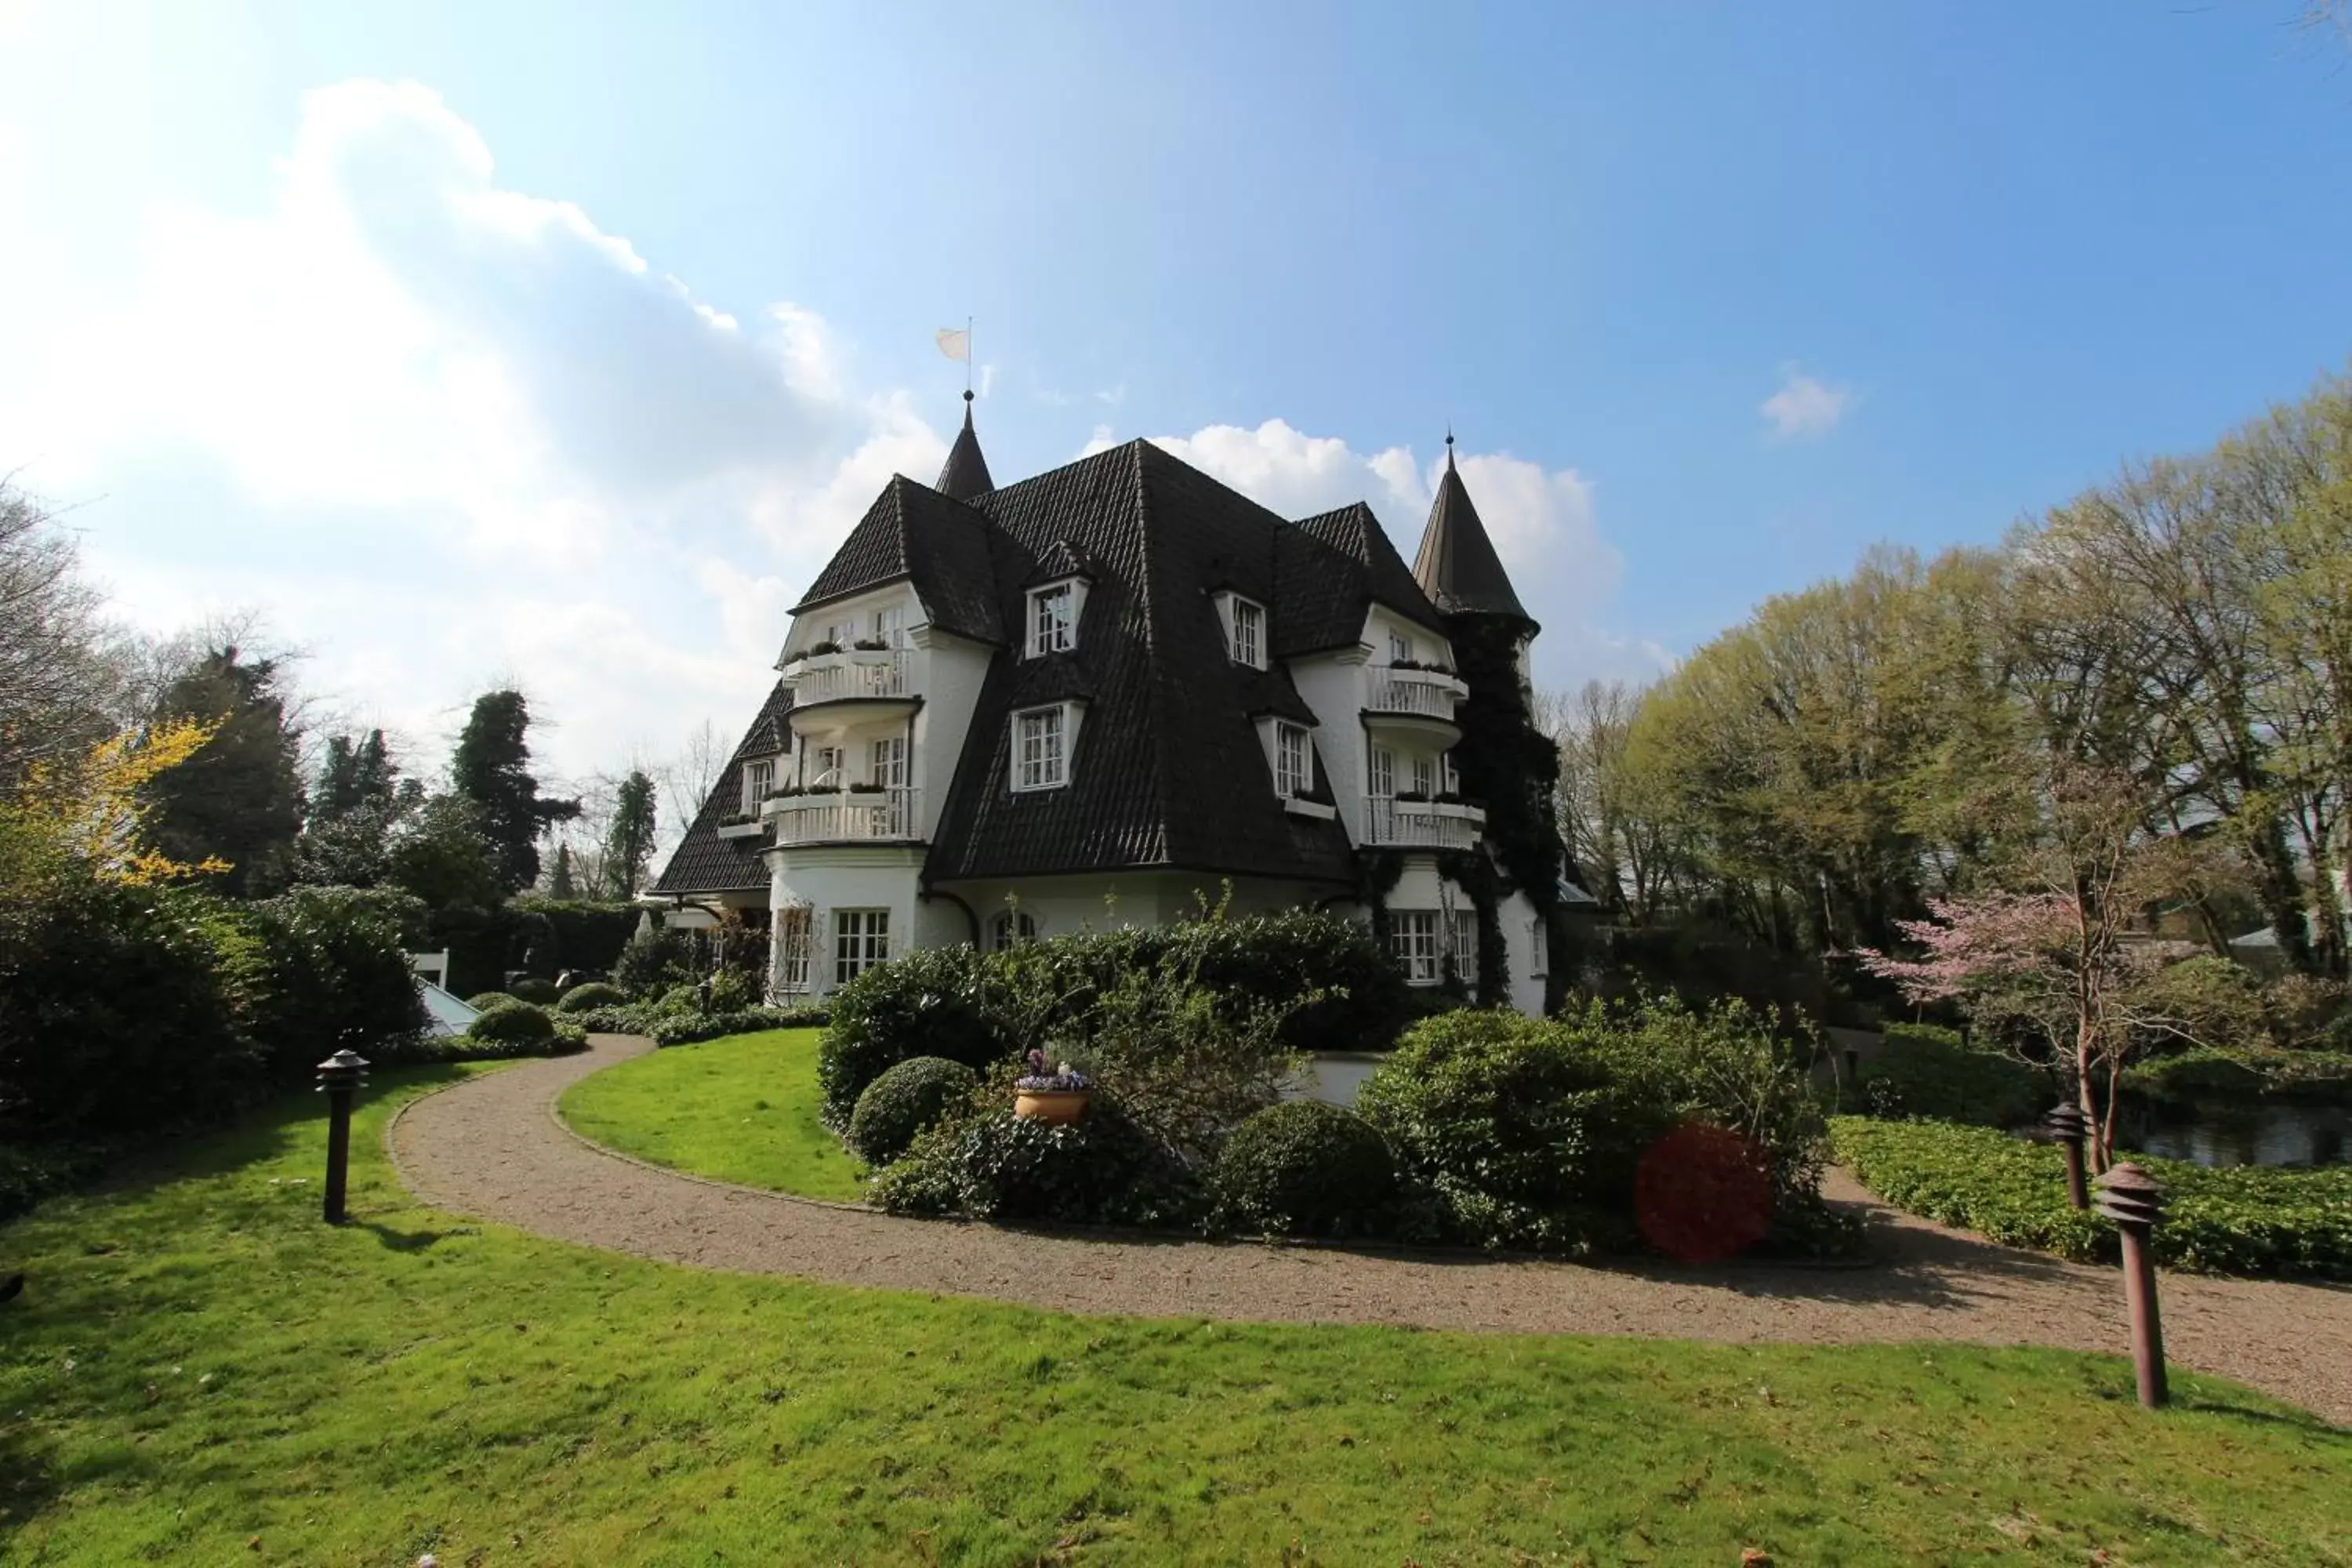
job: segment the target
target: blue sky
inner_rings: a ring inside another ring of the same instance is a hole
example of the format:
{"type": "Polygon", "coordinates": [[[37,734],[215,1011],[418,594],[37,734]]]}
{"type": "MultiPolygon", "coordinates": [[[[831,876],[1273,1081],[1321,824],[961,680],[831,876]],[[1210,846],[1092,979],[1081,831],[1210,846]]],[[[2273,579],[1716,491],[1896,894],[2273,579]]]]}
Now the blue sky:
{"type": "Polygon", "coordinates": [[[931,329],[976,317],[982,439],[1000,481],[1133,435],[1152,436],[1289,514],[1364,497],[1410,552],[1447,421],[1545,636],[1538,670],[1549,682],[1653,673],[1770,594],[1843,571],[1867,543],[1979,541],[2140,455],[2198,446],[2352,356],[2352,42],[2294,28],[2294,0],[2208,5],[35,5],[1,0],[0,466],[64,504],[131,615],[157,626],[244,605],[312,653],[307,678],[335,712],[390,724],[428,752],[483,681],[520,679],[551,721],[550,758],[580,773],[663,753],[705,715],[731,729],[758,698],[794,595],[891,469],[932,474],[961,388],[931,329]]]}

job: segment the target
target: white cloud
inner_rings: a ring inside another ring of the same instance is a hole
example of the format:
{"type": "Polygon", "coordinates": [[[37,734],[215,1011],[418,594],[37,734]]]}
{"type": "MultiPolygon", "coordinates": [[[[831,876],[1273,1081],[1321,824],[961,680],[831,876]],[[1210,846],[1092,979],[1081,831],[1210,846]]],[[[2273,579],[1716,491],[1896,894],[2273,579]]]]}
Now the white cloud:
{"type": "Polygon", "coordinates": [[[1854,396],[1848,388],[1831,385],[1803,373],[1794,362],[1782,365],[1780,388],[1760,404],[1759,411],[1770,426],[1776,439],[1794,439],[1822,436],[1836,426],[1853,404],[1854,396]]]}
{"type": "Polygon", "coordinates": [[[427,740],[487,681],[520,678],[551,726],[541,750],[555,772],[578,773],[666,748],[706,715],[739,725],[764,690],[788,605],[895,469],[928,476],[946,447],[902,395],[856,391],[844,346],[818,311],[785,301],[740,312],[700,299],[574,205],[500,187],[489,147],[436,93],[415,84],[356,81],[310,92],[265,210],[239,214],[184,204],[149,213],[142,255],[127,287],[68,310],[0,255],[0,340],[30,347],[0,395],[1,469],[29,459],[31,482],[78,509],[94,562],[137,619],[167,627],[225,605],[263,605],[279,635],[317,650],[305,678],[338,706],[427,740]]]}
{"type": "MultiPolygon", "coordinates": [[[[1568,683],[1598,675],[1656,673],[1644,646],[1601,628],[1623,574],[1623,557],[1599,530],[1592,483],[1573,468],[1551,470],[1507,454],[1464,453],[1456,459],[1463,479],[1526,607],[1546,628],[1537,645],[1538,677],[1548,683],[1568,683]]],[[[1184,437],[1152,437],[1154,444],[1242,491],[1276,513],[1295,520],[1360,500],[1370,504],[1401,554],[1412,562],[1443,470],[1443,457],[1423,462],[1404,447],[1362,455],[1339,437],[1309,436],[1276,418],[1253,429],[1213,425],[1184,437]]],[[[1085,451],[1096,453],[1116,443],[1109,426],[1097,426],[1085,451]]]]}

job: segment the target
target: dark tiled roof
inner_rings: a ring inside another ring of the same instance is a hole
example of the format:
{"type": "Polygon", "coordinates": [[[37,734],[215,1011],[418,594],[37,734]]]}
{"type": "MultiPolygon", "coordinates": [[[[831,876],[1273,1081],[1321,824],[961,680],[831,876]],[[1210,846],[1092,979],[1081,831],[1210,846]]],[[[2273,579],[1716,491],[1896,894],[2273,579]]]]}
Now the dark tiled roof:
{"type": "Polygon", "coordinates": [[[793,615],[899,580],[910,581],[934,627],[988,643],[1004,640],[998,617],[988,520],[971,509],[902,475],[893,477],[794,610],[793,615]]]}
{"type": "Polygon", "coordinates": [[[994,489],[973,425],[971,392],[966,392],[963,425],[952,447],[934,489],[958,501],[968,501],[994,489]]]}
{"type": "Polygon", "coordinates": [[[786,715],[793,701],[790,689],[780,681],[772,690],[721,774],[695,820],[650,890],[667,896],[768,889],[772,878],[760,854],[770,843],[769,834],[721,839],[716,832],[722,819],[740,810],[741,768],[746,760],[778,755],[786,749],[786,715]]]}
{"type": "Polygon", "coordinates": [[[1037,661],[1000,655],[985,679],[926,873],[933,880],[1161,866],[1346,883],[1353,871],[1340,826],[1284,812],[1251,713],[1276,712],[1313,719],[1285,671],[1239,668],[1229,659],[1211,586],[1228,586],[1280,612],[1286,539],[1302,535],[1281,519],[1150,445],[1139,440],[990,493],[975,504],[999,525],[997,622],[1020,625],[1023,588],[1061,548],[1070,550],[1093,576],[1073,652],[1037,661]],[[1016,794],[1010,787],[1011,713],[1019,707],[1072,697],[1086,701],[1067,787],[1016,794]]]}
{"type": "Polygon", "coordinates": [[[1433,603],[1446,614],[1467,613],[1503,615],[1534,625],[1521,605],[1455,467],[1449,436],[1446,465],[1416,557],[1412,575],[1433,603]]]}
{"type": "Polygon", "coordinates": [[[1277,607],[1276,649],[1287,657],[1356,643],[1360,637],[1369,604],[1374,602],[1435,632],[1442,631],[1443,618],[1403,563],[1371,509],[1360,502],[1299,521],[1296,529],[1314,544],[1292,540],[1286,547],[1297,560],[1284,572],[1285,602],[1277,607]],[[1328,561],[1313,546],[1319,546],[1344,558],[1344,563],[1328,561]]]}

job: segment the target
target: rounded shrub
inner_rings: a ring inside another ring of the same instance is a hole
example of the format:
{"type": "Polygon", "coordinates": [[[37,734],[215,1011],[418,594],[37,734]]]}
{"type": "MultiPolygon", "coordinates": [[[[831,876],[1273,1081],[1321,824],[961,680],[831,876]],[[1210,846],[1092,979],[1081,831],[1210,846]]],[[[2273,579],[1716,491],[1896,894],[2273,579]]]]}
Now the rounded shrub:
{"type": "Polygon", "coordinates": [[[960,946],[915,950],[864,972],[831,994],[831,1021],[820,1047],[819,1077],[825,1124],[844,1131],[861,1095],[887,1068],[914,1057],[940,1057],[979,1068],[1012,1053],[985,1014],[982,985],[983,958],[973,948],[960,946]]]}
{"type": "Polygon", "coordinates": [[[626,996],[618,986],[604,982],[590,982],[576,985],[563,994],[557,1005],[559,1011],[568,1014],[578,1014],[599,1008],[620,1005],[626,1002],[626,996]]]}
{"type": "Polygon", "coordinates": [[[520,1001],[538,1005],[548,1005],[555,1003],[560,995],[552,980],[533,976],[527,976],[510,982],[507,988],[508,994],[520,1001]]]}
{"type": "Polygon", "coordinates": [[[479,1011],[486,1012],[495,1008],[516,1005],[520,999],[507,992],[501,991],[487,991],[466,998],[467,1005],[479,1011]]]}
{"type": "Polygon", "coordinates": [[[1009,1107],[959,1122],[943,1123],[920,1135],[904,1156],[877,1174],[869,1195],[877,1205],[892,1213],[965,1215],[973,1218],[1150,1226],[1187,1223],[1202,1207],[1197,1182],[1128,1118],[1098,1097],[1086,1120],[1068,1125],[1017,1117],[1009,1107]]]}
{"type": "Polygon", "coordinates": [[[978,1085],[978,1073],[964,1064],[936,1057],[918,1057],[899,1063],[884,1071],[859,1095],[846,1131],[846,1142],[853,1151],[873,1166],[886,1165],[902,1154],[919,1131],[938,1119],[942,1111],[978,1085]]]}
{"type": "Polygon", "coordinates": [[[1214,1185],[1220,1202],[1238,1225],[1266,1234],[1361,1234],[1370,1228],[1395,1187],[1394,1163],[1385,1140],[1370,1123],[1347,1110],[1319,1101],[1305,1100],[1276,1104],[1247,1118],[1227,1139],[1215,1167],[1214,1185]]]}
{"type": "Polygon", "coordinates": [[[470,1026],[467,1032],[470,1037],[503,1045],[529,1045],[551,1040],[556,1033],[554,1022],[543,1009],[532,1005],[517,1001],[487,1011],[470,1026]]]}

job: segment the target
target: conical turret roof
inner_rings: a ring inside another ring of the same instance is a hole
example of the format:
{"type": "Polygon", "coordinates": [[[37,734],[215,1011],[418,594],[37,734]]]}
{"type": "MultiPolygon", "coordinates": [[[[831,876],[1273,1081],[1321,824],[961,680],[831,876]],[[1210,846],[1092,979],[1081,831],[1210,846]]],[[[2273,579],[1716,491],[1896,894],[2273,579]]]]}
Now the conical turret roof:
{"type": "Polygon", "coordinates": [[[966,405],[962,426],[934,488],[953,500],[969,501],[995,489],[977,437],[972,416],[972,394],[968,390],[964,395],[966,405]]]}
{"type": "Polygon", "coordinates": [[[1414,563],[1413,578],[1439,610],[1444,614],[1471,613],[1507,616],[1534,626],[1519,601],[1454,464],[1452,435],[1448,434],[1445,467],[1414,563]]]}

